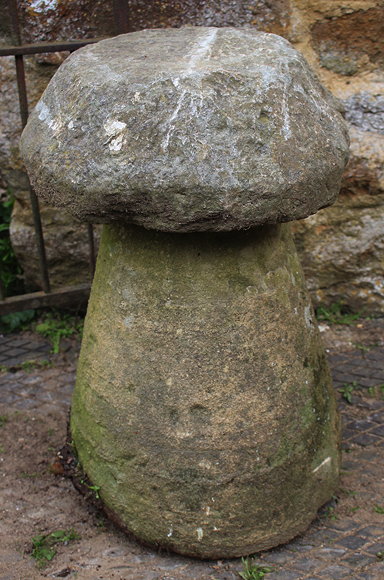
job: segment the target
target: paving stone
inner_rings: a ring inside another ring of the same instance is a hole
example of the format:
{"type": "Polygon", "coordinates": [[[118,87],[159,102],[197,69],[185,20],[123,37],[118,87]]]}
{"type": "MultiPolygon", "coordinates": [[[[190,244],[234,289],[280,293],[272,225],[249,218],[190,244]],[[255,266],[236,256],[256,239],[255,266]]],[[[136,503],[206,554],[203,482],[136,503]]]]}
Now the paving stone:
{"type": "Polygon", "coordinates": [[[349,564],[353,569],[360,568],[360,569],[368,565],[368,564],[376,562],[378,560],[374,557],[359,553],[352,553],[342,559],[342,564],[349,564]]]}
{"type": "Polygon", "coordinates": [[[318,556],[322,559],[329,560],[336,560],[343,556],[346,553],[344,549],[339,548],[335,548],[326,547],[318,549],[317,549],[314,555],[318,556]]]}
{"type": "Polygon", "coordinates": [[[383,525],[374,525],[374,524],[363,528],[359,531],[359,535],[366,538],[377,537],[384,538],[384,523],[383,521],[383,525]]]}
{"type": "Polygon", "coordinates": [[[265,576],[265,580],[300,580],[301,576],[298,576],[297,572],[293,571],[283,570],[271,573],[265,576]]]}
{"type": "Polygon", "coordinates": [[[327,567],[316,574],[321,578],[325,578],[328,580],[336,580],[342,578],[351,578],[351,568],[344,566],[335,565],[327,567]]]}
{"type": "Polygon", "coordinates": [[[367,446],[373,445],[380,441],[379,437],[373,434],[369,433],[364,433],[355,437],[354,437],[350,440],[351,442],[364,447],[369,447],[367,446]]]}
{"type": "MultiPolygon", "coordinates": [[[[271,552],[265,554],[263,558],[266,562],[270,563],[279,564],[285,564],[291,561],[295,556],[295,554],[285,549],[282,550],[276,551],[272,550],[271,552]]],[[[312,545],[311,548],[312,550],[312,545]]]]}
{"type": "Polygon", "coordinates": [[[362,547],[363,545],[367,543],[367,541],[366,537],[362,537],[358,535],[350,535],[339,539],[338,544],[340,546],[342,546],[346,548],[355,550],[362,547]]]}
{"type": "Polygon", "coordinates": [[[370,432],[371,433],[379,436],[384,437],[384,424],[382,425],[381,425],[372,429],[370,432]]]}
{"type": "Polygon", "coordinates": [[[300,560],[296,560],[292,563],[292,567],[296,570],[304,571],[309,572],[314,571],[322,567],[325,564],[320,559],[307,557],[300,560]]]}
{"type": "Polygon", "coordinates": [[[347,519],[336,520],[332,520],[328,522],[327,521],[327,526],[338,530],[347,532],[350,531],[354,531],[361,526],[352,519],[345,518],[347,519]]]}

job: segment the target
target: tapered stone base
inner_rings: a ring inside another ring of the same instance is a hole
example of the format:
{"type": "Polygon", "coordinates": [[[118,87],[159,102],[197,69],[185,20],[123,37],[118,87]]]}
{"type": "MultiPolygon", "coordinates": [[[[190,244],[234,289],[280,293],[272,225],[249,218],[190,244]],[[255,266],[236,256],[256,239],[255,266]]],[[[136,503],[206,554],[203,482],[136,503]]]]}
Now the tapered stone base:
{"type": "Polygon", "coordinates": [[[338,425],[330,376],[288,225],[261,227],[251,231],[222,234],[167,234],[126,226],[105,226],[85,326],[71,417],[72,436],[81,465],[93,484],[99,486],[101,499],[122,525],[143,541],[181,553],[206,558],[233,557],[252,553],[285,542],[306,528],[320,507],[335,491],[339,470],[338,425]]]}

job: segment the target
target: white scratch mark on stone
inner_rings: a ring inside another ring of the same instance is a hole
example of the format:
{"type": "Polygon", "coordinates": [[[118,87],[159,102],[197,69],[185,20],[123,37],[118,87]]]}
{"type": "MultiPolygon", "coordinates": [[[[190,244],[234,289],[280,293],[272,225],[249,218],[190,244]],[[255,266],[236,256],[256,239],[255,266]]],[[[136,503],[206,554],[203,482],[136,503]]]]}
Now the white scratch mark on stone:
{"type": "Polygon", "coordinates": [[[209,516],[210,514],[211,509],[210,506],[207,506],[205,510],[206,515],[209,516]]]}
{"type": "Polygon", "coordinates": [[[318,471],[323,467],[328,464],[331,463],[332,459],[330,456],[329,456],[318,465],[312,472],[312,473],[316,473],[318,471]]]}
{"type": "Polygon", "coordinates": [[[196,529],[198,541],[201,541],[203,537],[204,533],[202,528],[200,527],[196,529]]]}
{"type": "Polygon", "coordinates": [[[73,129],[74,128],[74,124],[72,120],[68,123],[67,127],[70,129],[73,129]]]}
{"type": "Polygon", "coordinates": [[[168,122],[168,129],[166,134],[162,142],[162,147],[165,151],[168,147],[170,138],[175,128],[173,125],[174,120],[177,118],[179,112],[184,99],[186,94],[186,90],[184,88],[181,93],[175,108],[168,122]]]}
{"type": "MultiPolygon", "coordinates": [[[[191,50],[187,55],[189,59],[185,71],[182,76],[188,76],[194,71],[199,63],[210,54],[217,34],[217,28],[212,28],[199,39],[193,46],[191,50]]],[[[162,147],[163,151],[166,151],[169,145],[170,139],[175,129],[173,124],[178,115],[187,93],[187,89],[182,89],[174,110],[167,123],[168,127],[167,131],[162,141],[162,147]]],[[[172,80],[175,87],[179,89],[180,83],[180,76],[172,80]]],[[[191,114],[196,115],[196,108],[192,99],[191,104],[193,110],[191,114]]]]}
{"type": "Polygon", "coordinates": [[[290,124],[290,116],[288,100],[288,95],[290,88],[290,76],[289,69],[287,64],[285,64],[284,69],[285,69],[282,75],[284,85],[282,89],[283,95],[282,110],[283,124],[281,132],[285,140],[287,140],[292,136],[290,124]]]}
{"type": "Polygon", "coordinates": [[[292,135],[290,125],[290,119],[287,93],[285,90],[284,95],[284,97],[282,106],[283,120],[283,124],[281,132],[285,140],[288,140],[292,135]]]}
{"type": "Polygon", "coordinates": [[[50,117],[50,111],[47,105],[41,100],[37,103],[36,107],[36,111],[39,113],[38,117],[41,121],[45,121],[46,119],[50,117]]]}
{"type": "Polygon", "coordinates": [[[167,535],[167,537],[171,537],[173,534],[173,529],[171,526],[167,535]]]}
{"type": "Polygon", "coordinates": [[[187,71],[190,72],[195,69],[198,63],[210,53],[216,37],[217,33],[217,28],[212,28],[199,40],[195,44],[190,52],[190,56],[188,64],[187,71]]]}
{"type": "Polygon", "coordinates": [[[38,113],[38,119],[46,123],[50,129],[54,132],[58,131],[62,126],[62,122],[58,119],[52,119],[51,112],[48,106],[41,100],[36,106],[36,110],[38,113]]]}

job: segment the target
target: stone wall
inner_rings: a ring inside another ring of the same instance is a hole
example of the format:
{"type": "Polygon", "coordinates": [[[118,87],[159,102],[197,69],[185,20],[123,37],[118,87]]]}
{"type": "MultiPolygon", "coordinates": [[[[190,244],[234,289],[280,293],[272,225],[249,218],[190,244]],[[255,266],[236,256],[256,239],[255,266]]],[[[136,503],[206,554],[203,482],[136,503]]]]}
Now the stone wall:
{"type": "MultiPolygon", "coordinates": [[[[288,39],[303,53],[322,81],[343,102],[351,131],[351,159],[345,174],[342,190],[338,203],[305,220],[295,223],[294,228],[308,283],[315,303],[346,302],[352,309],[372,313],[382,313],[384,301],[384,244],[381,224],[384,218],[384,173],[383,169],[384,97],[383,69],[384,65],[384,2],[380,0],[243,0],[128,0],[129,13],[128,30],[138,30],[143,28],[187,25],[245,26],[280,34],[288,39]]],[[[17,96],[13,87],[14,75],[12,59],[2,58],[0,62],[0,89],[2,100],[0,111],[0,188],[11,188],[18,200],[15,207],[12,234],[13,242],[30,284],[38,286],[39,280],[31,246],[32,232],[25,197],[25,180],[17,153],[18,127],[17,96]]],[[[19,0],[24,42],[110,35],[114,32],[112,0],[19,0]]],[[[52,210],[43,208],[43,217],[54,284],[61,284],[66,279],[72,282],[83,280],[86,257],[86,230],[62,216],[55,218],[52,210]],[[63,261],[68,262],[69,275],[63,275],[63,261]],[[60,264],[61,273],[56,273],[55,265],[60,264]],[[67,249],[64,240],[69,240],[67,249]]],[[[45,85],[66,54],[60,53],[27,58],[27,69],[31,106],[37,100],[45,85]]],[[[6,11],[0,31],[4,41],[12,41],[9,20],[6,11]]]]}

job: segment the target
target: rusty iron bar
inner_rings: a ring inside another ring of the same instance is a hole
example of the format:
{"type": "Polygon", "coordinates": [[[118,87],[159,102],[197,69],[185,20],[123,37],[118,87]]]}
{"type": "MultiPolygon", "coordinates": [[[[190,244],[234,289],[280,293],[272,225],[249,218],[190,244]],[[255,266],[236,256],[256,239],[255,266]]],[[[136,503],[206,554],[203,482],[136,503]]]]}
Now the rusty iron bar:
{"type": "Polygon", "coordinates": [[[5,288],[3,283],[0,277],[0,301],[4,300],[6,296],[5,288]]]}
{"type": "Polygon", "coordinates": [[[113,10],[114,14],[115,34],[121,34],[129,32],[130,26],[129,9],[128,4],[128,0],[113,0],[113,10]]]}
{"type": "Polygon", "coordinates": [[[0,56],[32,55],[36,54],[56,52],[65,52],[67,51],[72,52],[86,45],[95,43],[106,38],[107,37],[99,37],[101,38],[83,39],[77,39],[68,41],[50,42],[44,42],[36,44],[21,44],[17,46],[0,46],[0,56]]]}
{"type": "Polygon", "coordinates": [[[92,224],[87,224],[88,239],[89,247],[90,272],[91,280],[92,280],[95,272],[96,264],[95,239],[94,241],[94,229],[92,224]]]}
{"type": "MultiPolygon", "coordinates": [[[[28,186],[34,225],[39,264],[40,275],[43,289],[46,293],[50,292],[50,284],[42,225],[38,199],[30,184],[28,178],[28,186]]],[[[15,58],[17,85],[18,89],[20,112],[22,127],[24,128],[28,119],[28,102],[23,55],[16,55],[15,58]]],[[[15,16],[12,20],[15,27],[16,25],[15,34],[20,39],[20,33],[17,12],[15,16]]],[[[17,7],[16,2],[12,1],[12,5],[16,5],[16,11],[17,7]]]]}
{"type": "Polygon", "coordinates": [[[90,288],[90,284],[80,284],[82,285],[66,287],[47,293],[42,291],[9,297],[0,303],[0,314],[2,315],[29,309],[35,309],[45,307],[71,307],[77,305],[86,304],[89,296],[90,288]]]}
{"type": "MultiPolygon", "coordinates": [[[[23,309],[57,305],[66,305],[87,300],[90,289],[89,285],[85,285],[68,287],[52,292],[50,286],[41,218],[38,199],[29,183],[31,207],[33,215],[40,270],[42,278],[43,291],[6,298],[4,285],[0,282],[0,313],[4,314],[23,309]]],[[[24,128],[28,118],[28,102],[23,55],[30,55],[54,52],[74,51],[88,44],[96,43],[106,37],[52,42],[42,42],[34,44],[22,44],[17,0],[8,0],[11,19],[16,46],[0,46],[0,56],[15,56],[15,61],[21,120],[24,128]]],[[[113,0],[114,21],[116,34],[127,33],[130,28],[129,8],[127,0],[113,0]]],[[[94,232],[93,225],[87,225],[89,243],[90,267],[91,276],[93,276],[96,261],[94,232]]]]}
{"type": "Polygon", "coordinates": [[[18,4],[17,0],[9,0],[8,5],[9,3],[9,8],[10,12],[12,27],[16,42],[19,46],[21,43],[21,36],[19,23],[18,4]]]}

